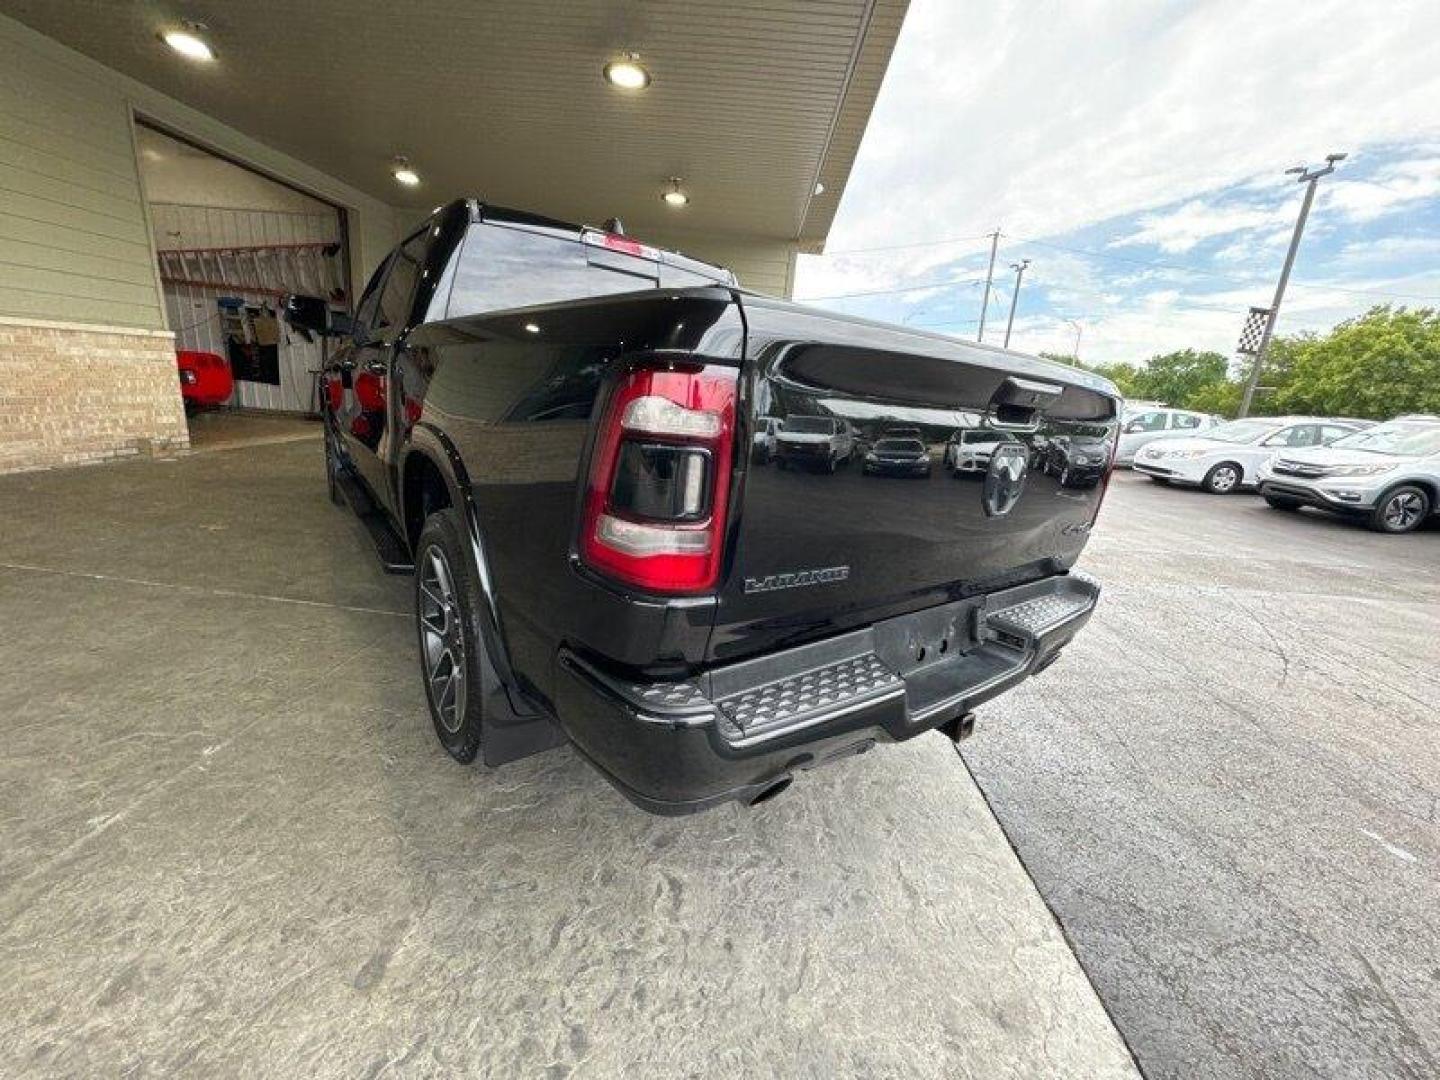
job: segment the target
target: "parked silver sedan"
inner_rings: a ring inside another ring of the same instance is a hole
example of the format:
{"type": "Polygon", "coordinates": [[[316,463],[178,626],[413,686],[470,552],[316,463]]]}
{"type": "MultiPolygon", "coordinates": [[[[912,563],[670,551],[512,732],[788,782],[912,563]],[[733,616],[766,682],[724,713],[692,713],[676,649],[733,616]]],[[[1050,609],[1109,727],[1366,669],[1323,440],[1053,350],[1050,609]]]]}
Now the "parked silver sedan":
{"type": "Polygon", "coordinates": [[[1279,452],[1262,464],[1257,473],[1260,490],[1269,505],[1279,510],[1294,510],[1309,505],[1336,514],[1361,518],[1379,532],[1404,533],[1418,528],[1430,515],[1440,512],[1440,420],[1396,420],[1346,436],[1325,447],[1279,452]]]}
{"type": "Polygon", "coordinates": [[[1136,458],[1134,468],[1160,482],[1200,487],[1213,494],[1227,494],[1239,488],[1255,486],[1259,467],[1279,449],[1322,446],[1358,430],[1364,422],[1315,417],[1288,416],[1247,418],[1220,425],[1196,437],[1151,444],[1145,447],[1136,458]]]}
{"type": "Polygon", "coordinates": [[[1121,435],[1118,442],[1115,463],[1119,466],[1131,466],[1139,450],[1150,443],[1190,437],[1204,432],[1222,422],[1219,418],[1204,413],[1167,407],[1140,407],[1140,403],[1127,403],[1122,419],[1121,435]]]}

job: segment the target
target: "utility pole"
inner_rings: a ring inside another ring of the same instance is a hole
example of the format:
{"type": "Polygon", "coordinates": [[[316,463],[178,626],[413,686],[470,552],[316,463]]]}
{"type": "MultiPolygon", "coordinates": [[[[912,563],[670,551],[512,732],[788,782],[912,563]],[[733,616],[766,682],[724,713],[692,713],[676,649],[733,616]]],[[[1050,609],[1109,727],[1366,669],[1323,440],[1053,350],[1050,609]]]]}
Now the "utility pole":
{"type": "Polygon", "coordinates": [[[1012,297],[1004,340],[1004,347],[1008,348],[1010,341],[1020,288],[1024,273],[1030,264],[1030,259],[1023,259],[1019,263],[1011,264],[1011,268],[1016,274],[1016,279],[1012,297]]]}
{"type": "Polygon", "coordinates": [[[986,279],[977,335],[977,342],[983,342],[983,337],[988,309],[988,302],[992,286],[994,268],[1000,232],[998,228],[990,234],[991,244],[988,269],[986,279]]]}
{"type": "Polygon", "coordinates": [[[1325,167],[1314,168],[1299,166],[1286,170],[1286,175],[1296,175],[1298,182],[1307,186],[1276,290],[1247,381],[1238,414],[1241,419],[1248,416],[1280,309],[1302,236],[1313,201],[1318,180],[1334,171],[1338,163],[1348,156],[1344,153],[1327,154],[1325,167]]]}
{"type": "Polygon", "coordinates": [[[1078,351],[1084,326],[1077,320],[1064,317],[1063,321],[1075,327],[1076,333],[1071,355],[1072,365],[1078,367],[1078,351]]]}

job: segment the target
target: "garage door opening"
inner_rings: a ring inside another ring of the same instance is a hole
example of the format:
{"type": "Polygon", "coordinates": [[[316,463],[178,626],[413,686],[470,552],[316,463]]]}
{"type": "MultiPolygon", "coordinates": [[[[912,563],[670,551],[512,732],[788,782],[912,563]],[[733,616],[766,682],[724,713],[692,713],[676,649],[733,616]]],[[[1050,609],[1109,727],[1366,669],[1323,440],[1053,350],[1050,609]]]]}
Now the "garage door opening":
{"type": "Polygon", "coordinates": [[[348,308],[348,248],[344,210],[142,122],[136,126],[139,160],[153,232],[163,297],[177,352],[177,374],[185,400],[192,448],[201,449],[318,434],[315,372],[321,367],[321,341],[307,339],[280,319],[283,297],[295,292],[328,297],[334,307],[348,308]]]}

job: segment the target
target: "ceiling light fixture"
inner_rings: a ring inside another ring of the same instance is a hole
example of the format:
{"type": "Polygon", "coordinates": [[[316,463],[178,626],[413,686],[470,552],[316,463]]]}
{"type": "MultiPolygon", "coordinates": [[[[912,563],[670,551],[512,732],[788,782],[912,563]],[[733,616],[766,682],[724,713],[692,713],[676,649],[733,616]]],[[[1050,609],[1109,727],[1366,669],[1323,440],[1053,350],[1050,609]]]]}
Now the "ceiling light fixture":
{"type": "Polygon", "coordinates": [[[199,61],[213,61],[216,57],[215,49],[201,36],[207,28],[204,23],[186,22],[180,26],[162,32],[159,36],[162,41],[175,51],[188,59],[199,61]]]}
{"type": "Polygon", "coordinates": [[[403,156],[398,156],[393,160],[392,175],[396,181],[405,186],[417,186],[420,182],[420,177],[418,173],[411,165],[407,158],[403,156]]]}
{"type": "Polygon", "coordinates": [[[661,194],[664,202],[673,207],[685,207],[690,201],[688,194],[682,188],[682,180],[679,176],[669,178],[670,188],[661,194]]]}
{"type": "Polygon", "coordinates": [[[813,195],[817,197],[823,195],[826,189],[824,183],[816,181],[813,191],[813,195]]]}
{"type": "Polygon", "coordinates": [[[651,79],[649,72],[639,61],[639,55],[632,52],[625,54],[622,58],[608,62],[603,69],[604,77],[614,86],[627,90],[640,90],[649,86],[651,79]]]}

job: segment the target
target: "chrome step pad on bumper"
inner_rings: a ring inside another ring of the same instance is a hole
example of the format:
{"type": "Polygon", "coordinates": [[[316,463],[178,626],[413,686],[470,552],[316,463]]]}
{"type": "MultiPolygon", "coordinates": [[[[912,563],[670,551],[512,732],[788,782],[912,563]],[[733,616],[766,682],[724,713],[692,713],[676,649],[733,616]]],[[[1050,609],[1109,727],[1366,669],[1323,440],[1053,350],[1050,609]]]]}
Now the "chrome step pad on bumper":
{"type": "Polygon", "coordinates": [[[874,652],[868,651],[840,661],[718,698],[713,702],[723,717],[722,730],[733,745],[748,745],[761,741],[771,732],[792,731],[840,717],[888,698],[904,695],[905,683],[874,652]]]}
{"type": "Polygon", "coordinates": [[[571,654],[563,658],[624,700],[642,720],[677,726],[713,725],[718,736],[736,751],[756,747],[811,728],[859,717],[880,719],[896,738],[939,724],[991,697],[1049,662],[1091,615],[1100,587],[1084,574],[1072,573],[882,621],[865,629],[767,656],[721,667],[684,682],[644,684],[613,679],[571,654]]]}

